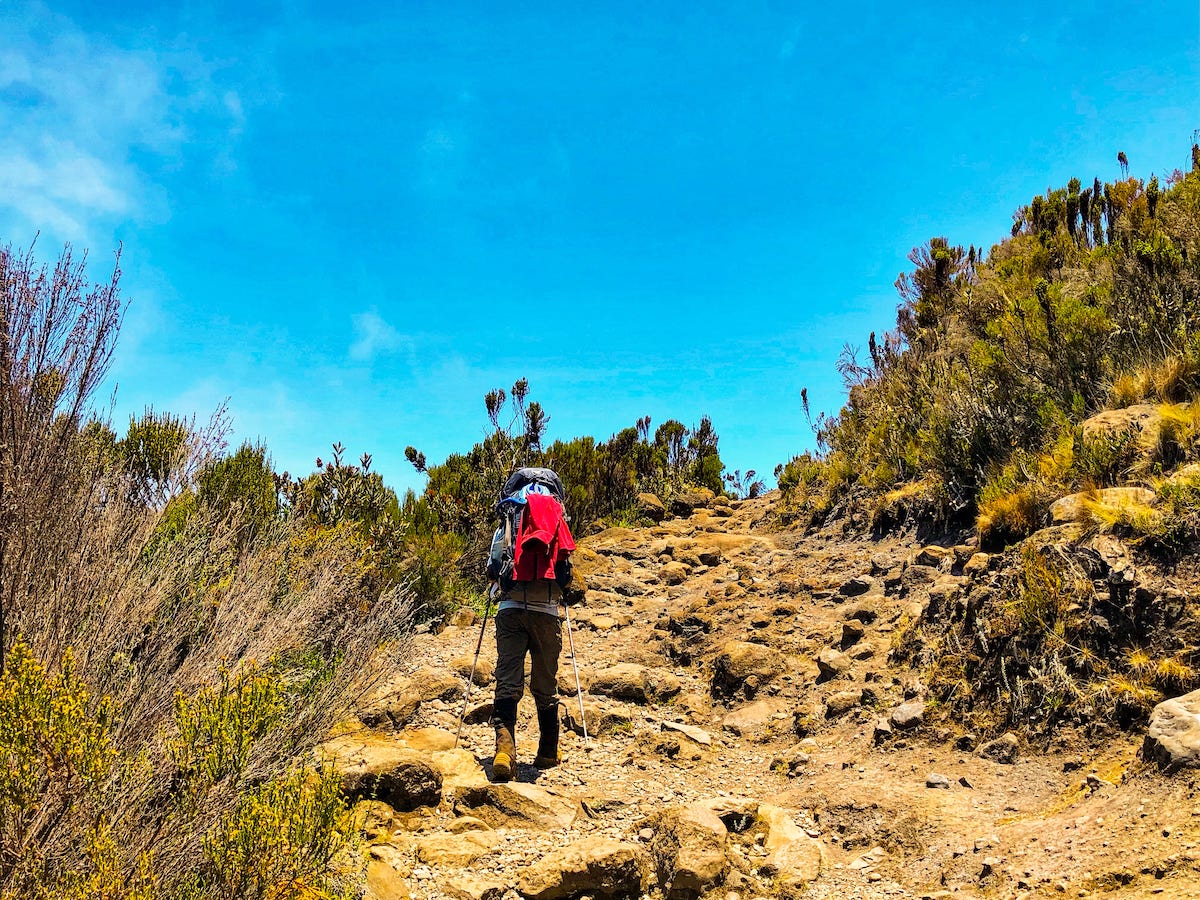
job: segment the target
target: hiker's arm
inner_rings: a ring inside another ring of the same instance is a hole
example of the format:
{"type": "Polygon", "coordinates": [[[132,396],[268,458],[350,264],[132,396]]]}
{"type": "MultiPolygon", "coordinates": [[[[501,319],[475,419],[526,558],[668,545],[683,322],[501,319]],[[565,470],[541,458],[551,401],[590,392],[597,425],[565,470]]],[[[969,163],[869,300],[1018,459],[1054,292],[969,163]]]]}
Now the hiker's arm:
{"type": "Polygon", "coordinates": [[[570,557],[566,554],[560,555],[555,564],[555,580],[562,589],[568,588],[572,582],[573,568],[570,557]]]}

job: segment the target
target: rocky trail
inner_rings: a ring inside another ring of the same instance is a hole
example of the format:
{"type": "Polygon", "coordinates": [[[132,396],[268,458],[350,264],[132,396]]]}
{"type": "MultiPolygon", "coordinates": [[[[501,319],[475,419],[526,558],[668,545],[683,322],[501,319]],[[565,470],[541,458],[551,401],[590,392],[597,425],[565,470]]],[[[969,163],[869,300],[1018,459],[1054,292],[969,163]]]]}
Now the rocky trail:
{"type": "Polygon", "coordinates": [[[396,675],[361,718],[329,742],[366,817],[370,891],[375,900],[455,898],[462,900],[620,896],[672,897],[941,898],[1096,896],[1200,897],[1200,790],[1194,768],[1167,774],[1140,759],[1142,733],[1121,734],[1096,744],[1065,731],[1046,749],[1033,749],[1011,734],[985,741],[937,715],[917,672],[889,661],[905,624],[990,577],[991,559],[972,547],[921,546],[912,539],[847,537],[834,530],[812,534],[767,528],[773,497],[730,503],[699,494],[654,528],[611,529],[584,539],[575,557],[589,584],[588,603],[571,611],[589,740],[585,744],[567,642],[560,667],[565,764],[543,772],[531,766],[537,735],[530,696],[520,706],[517,779],[507,784],[489,783],[493,735],[488,723],[495,638],[489,623],[459,747],[454,740],[480,624],[466,609],[442,632],[416,635],[409,670],[396,675]]]}

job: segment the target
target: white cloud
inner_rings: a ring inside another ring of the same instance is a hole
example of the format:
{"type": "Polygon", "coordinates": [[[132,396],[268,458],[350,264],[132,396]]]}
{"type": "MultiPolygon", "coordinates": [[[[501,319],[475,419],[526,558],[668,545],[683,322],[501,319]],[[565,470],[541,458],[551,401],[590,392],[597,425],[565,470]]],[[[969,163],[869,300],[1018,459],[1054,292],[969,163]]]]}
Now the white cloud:
{"type": "Polygon", "coordinates": [[[161,191],[155,182],[160,167],[175,165],[186,148],[190,125],[219,123],[234,142],[244,127],[245,113],[237,93],[213,88],[211,66],[194,53],[165,42],[153,49],[122,47],[102,36],[86,33],[73,22],[40,6],[22,9],[0,6],[0,228],[3,239],[26,245],[37,230],[52,244],[61,241],[103,245],[111,242],[118,226],[152,212],[161,191]]]}
{"type": "Polygon", "coordinates": [[[352,322],[355,340],[349,349],[350,359],[361,362],[370,362],[381,355],[411,350],[413,345],[412,339],[401,333],[374,311],[353,315],[352,322]]]}

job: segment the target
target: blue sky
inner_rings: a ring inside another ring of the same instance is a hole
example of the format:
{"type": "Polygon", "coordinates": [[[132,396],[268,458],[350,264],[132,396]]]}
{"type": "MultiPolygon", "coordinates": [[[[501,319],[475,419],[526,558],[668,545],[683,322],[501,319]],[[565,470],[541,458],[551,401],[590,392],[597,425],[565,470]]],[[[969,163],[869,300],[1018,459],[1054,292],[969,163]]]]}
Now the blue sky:
{"type": "Polygon", "coordinates": [[[798,400],[806,386],[815,410],[836,411],[843,393],[834,365],[841,348],[894,324],[894,282],[911,248],[935,235],[988,247],[1006,234],[1016,205],[1073,177],[1115,179],[1119,149],[1143,178],[1188,164],[1192,130],[1200,127],[1200,7],[1194,0],[1141,7],[1115,3],[907,4],[520,4],[406,3],[384,11],[379,4],[30,4],[0,0],[0,240],[24,247],[40,229],[40,255],[48,260],[66,240],[88,249],[98,279],[121,243],[129,307],[113,373],[118,423],[148,405],[204,418],[227,397],[236,440],[263,439],[279,468],[303,473],[339,439],[355,457],[365,449],[396,487],[420,486],[402,454],[413,443],[435,461],[473,444],[486,427],[482,395],[524,376],[550,416],[549,437],[606,436],[648,414],[655,423],[712,416],[728,466],[765,472],[813,443],[798,400]]]}

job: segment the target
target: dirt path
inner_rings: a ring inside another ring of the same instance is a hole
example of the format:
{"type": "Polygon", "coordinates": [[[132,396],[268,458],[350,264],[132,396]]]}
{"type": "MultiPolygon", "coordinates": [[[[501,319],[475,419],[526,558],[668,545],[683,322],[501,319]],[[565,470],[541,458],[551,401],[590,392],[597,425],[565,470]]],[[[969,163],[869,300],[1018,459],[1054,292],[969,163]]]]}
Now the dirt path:
{"type": "MultiPolygon", "coordinates": [[[[641,530],[614,529],[584,540],[579,558],[591,584],[589,604],[574,610],[574,633],[593,739],[564,735],[565,766],[544,773],[520,763],[516,779],[582,808],[584,815],[527,828],[508,825],[485,854],[454,866],[412,862],[404,879],[413,898],[465,896],[447,877],[504,885],[549,851],[586,836],[603,835],[636,844],[649,840],[648,822],[664,809],[716,798],[751,798],[787,808],[797,824],[825,848],[824,871],[803,896],[816,898],[1141,896],[1171,898],[1200,897],[1200,788],[1194,775],[1167,777],[1138,768],[1136,735],[1093,748],[1066,734],[1049,753],[1021,752],[1010,765],[983,758],[951,728],[922,726],[877,743],[876,722],[908,697],[921,699],[915,673],[889,668],[890,644],[912,601],[888,596],[878,585],[880,571],[904,572],[920,547],[897,539],[881,542],[768,532],[760,525],[771,501],[759,499],[641,530]],[[715,662],[731,640],[777,651],[784,664],[774,673],[731,674],[713,699],[715,662]],[[599,683],[620,663],[650,672],[646,699],[627,687],[599,683]],[[845,654],[846,671],[824,676],[816,658],[830,648],[845,654]],[[861,596],[847,596],[843,585],[859,576],[863,580],[861,596]],[[844,629],[851,618],[863,625],[859,636],[844,629]]],[[[731,843],[729,872],[711,895],[738,899],[772,895],[772,881],[760,864],[764,849],[749,841],[731,843]]],[[[418,637],[415,658],[421,666],[446,671],[471,659],[478,636],[478,624],[418,637]]],[[[460,700],[424,702],[410,726],[456,730],[460,700]]],[[[492,732],[486,723],[465,726],[462,743],[486,770],[492,751],[492,732]]],[[[529,697],[520,705],[519,759],[531,762],[536,734],[529,697]]],[[[407,826],[420,836],[449,830],[461,811],[444,810],[407,826]]],[[[565,650],[560,679],[564,705],[579,718],[571,666],[565,650]]],[[[490,686],[474,688],[471,708],[490,699],[490,686]]],[[[485,671],[495,654],[490,628],[482,657],[485,671]]]]}

